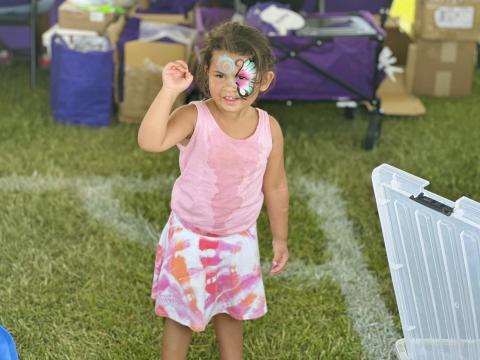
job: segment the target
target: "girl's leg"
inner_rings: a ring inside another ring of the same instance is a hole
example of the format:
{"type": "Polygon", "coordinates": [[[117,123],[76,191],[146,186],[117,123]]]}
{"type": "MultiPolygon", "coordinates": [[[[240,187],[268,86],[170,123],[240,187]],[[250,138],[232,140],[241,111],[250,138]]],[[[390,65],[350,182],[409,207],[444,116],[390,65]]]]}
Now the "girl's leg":
{"type": "Polygon", "coordinates": [[[165,318],[163,334],[162,345],[162,360],[184,360],[186,357],[190,343],[192,335],[192,331],[189,327],[182,325],[175,321],[169,318],[165,318]]]}
{"type": "Polygon", "coordinates": [[[220,360],[241,360],[243,356],[243,321],[234,319],[229,314],[219,314],[213,317],[216,336],[220,352],[220,360]]]}

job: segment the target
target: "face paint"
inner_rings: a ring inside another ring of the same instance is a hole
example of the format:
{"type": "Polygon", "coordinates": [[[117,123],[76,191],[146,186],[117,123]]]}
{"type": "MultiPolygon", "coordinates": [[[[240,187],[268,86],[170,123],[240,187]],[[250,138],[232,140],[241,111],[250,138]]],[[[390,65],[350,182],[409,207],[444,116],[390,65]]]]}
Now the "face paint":
{"type": "Polygon", "coordinates": [[[236,82],[238,94],[242,97],[246,97],[250,95],[254,92],[254,88],[256,76],[256,68],[255,64],[252,60],[248,59],[244,61],[243,60],[243,64],[236,76],[236,82]]]}
{"type": "Polygon", "coordinates": [[[235,61],[230,57],[225,55],[222,55],[217,58],[217,69],[226,75],[230,82],[237,87],[238,94],[242,97],[246,97],[250,95],[254,92],[254,87],[256,76],[256,67],[254,62],[249,59],[245,60],[239,59],[235,61]]]}
{"type": "Polygon", "coordinates": [[[217,58],[217,69],[227,75],[233,75],[236,71],[237,68],[233,59],[225,55],[222,55],[217,58]]]}

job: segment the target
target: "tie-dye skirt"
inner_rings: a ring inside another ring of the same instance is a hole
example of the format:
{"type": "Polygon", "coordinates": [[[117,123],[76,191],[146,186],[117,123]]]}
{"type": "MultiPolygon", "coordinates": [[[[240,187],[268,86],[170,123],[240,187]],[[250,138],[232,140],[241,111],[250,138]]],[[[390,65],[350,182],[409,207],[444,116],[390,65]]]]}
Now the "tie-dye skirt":
{"type": "Polygon", "coordinates": [[[162,232],[157,249],[151,295],[155,302],[155,312],[158,316],[167,317],[189,327],[194,331],[203,331],[212,317],[220,313],[226,313],[236,319],[243,320],[261,317],[267,312],[266,301],[260,263],[256,226],[238,234],[219,237],[201,235],[194,232],[181,223],[177,216],[172,212],[162,232]]]}

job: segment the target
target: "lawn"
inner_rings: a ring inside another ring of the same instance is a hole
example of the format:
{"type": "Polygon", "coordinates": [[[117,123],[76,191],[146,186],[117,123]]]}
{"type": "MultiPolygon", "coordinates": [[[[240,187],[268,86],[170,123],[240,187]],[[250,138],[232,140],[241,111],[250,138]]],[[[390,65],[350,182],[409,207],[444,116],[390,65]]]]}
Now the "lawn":
{"type": "MultiPolygon", "coordinates": [[[[30,92],[26,63],[0,68],[0,323],[13,334],[21,359],[159,359],[162,321],[155,317],[149,296],[154,257],[154,242],[169,213],[169,198],[172,181],[178,174],[178,155],[176,149],[160,155],[141,152],[136,143],[137,125],[114,123],[107,128],[96,129],[61,125],[54,122],[49,111],[48,73],[41,73],[38,90],[30,92]]],[[[385,118],[379,147],[366,153],[360,146],[368,124],[366,114],[359,113],[354,120],[346,120],[332,104],[316,103],[286,105],[282,103],[262,103],[258,104],[277,118],[284,128],[286,163],[291,193],[290,230],[290,266],[283,276],[271,278],[265,270],[264,275],[269,311],[265,317],[245,323],[245,359],[386,359],[394,341],[402,335],[370,178],[372,170],[381,163],[388,163],[431,181],[430,190],[452,200],[464,195],[480,201],[480,133],[478,119],[480,108],[480,75],[477,71],[473,96],[457,99],[423,98],[428,114],[415,118],[385,118]]],[[[194,335],[188,359],[216,359],[214,332],[210,325],[205,332],[194,335]]],[[[258,223],[262,261],[267,269],[272,256],[267,216],[263,211],[258,223]]]]}

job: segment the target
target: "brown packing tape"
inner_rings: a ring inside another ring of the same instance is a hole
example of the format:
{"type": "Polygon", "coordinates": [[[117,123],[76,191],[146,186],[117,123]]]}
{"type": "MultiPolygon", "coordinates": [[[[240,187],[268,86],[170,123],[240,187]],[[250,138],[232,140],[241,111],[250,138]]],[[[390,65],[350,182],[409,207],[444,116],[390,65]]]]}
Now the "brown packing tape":
{"type": "Polygon", "coordinates": [[[417,62],[417,45],[413,43],[409,45],[409,46],[405,71],[405,86],[408,93],[413,93],[413,89],[415,77],[416,75],[415,66],[417,62]]]}
{"type": "Polygon", "coordinates": [[[451,94],[452,80],[452,72],[448,71],[437,71],[435,74],[433,90],[434,95],[439,97],[444,96],[448,96],[451,94]]]}

